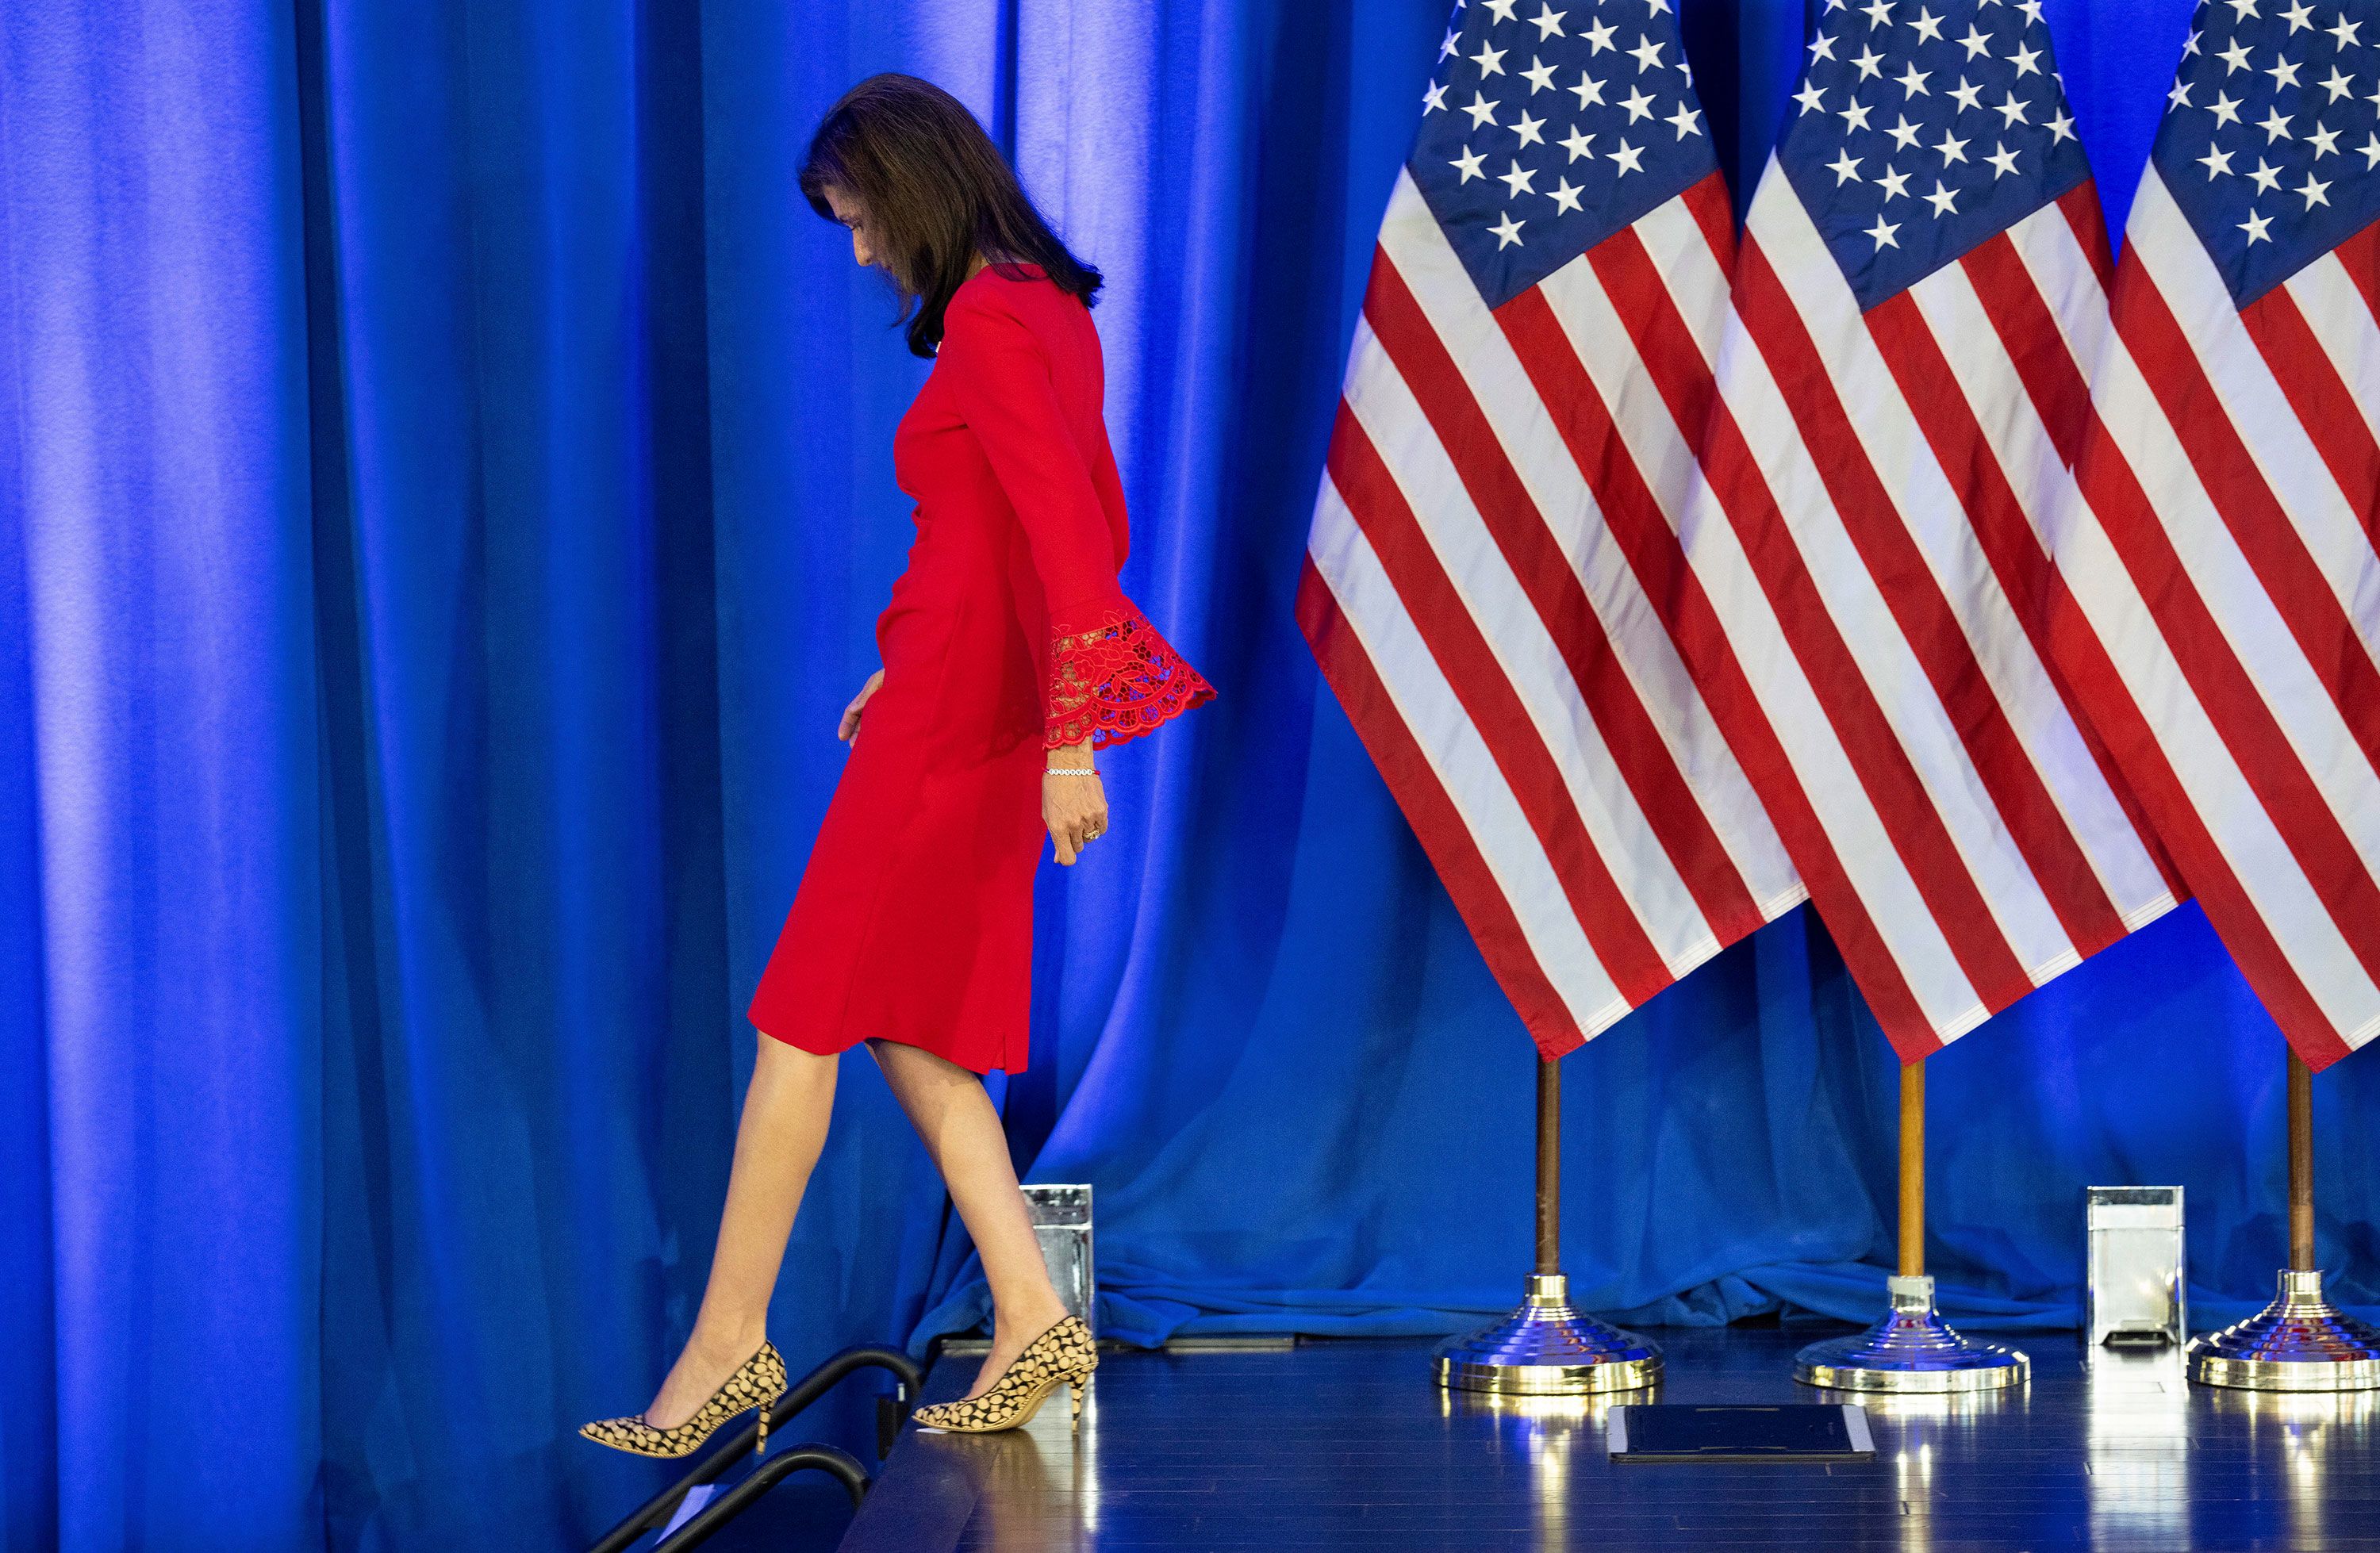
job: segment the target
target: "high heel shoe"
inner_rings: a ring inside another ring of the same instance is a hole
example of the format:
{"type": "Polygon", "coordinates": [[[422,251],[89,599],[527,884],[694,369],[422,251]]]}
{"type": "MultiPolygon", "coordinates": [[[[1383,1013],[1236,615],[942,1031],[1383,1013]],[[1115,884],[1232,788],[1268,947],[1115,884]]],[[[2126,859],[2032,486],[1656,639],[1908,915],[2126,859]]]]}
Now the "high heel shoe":
{"type": "Polygon", "coordinates": [[[922,1426],[959,1432],[994,1432],[1015,1427],[1028,1422],[1050,1393],[1061,1386],[1070,1386],[1074,1428],[1079,1429],[1084,1385],[1098,1365],[1095,1341],[1084,1321],[1069,1314],[1036,1337],[982,1395],[955,1401],[918,1407],[911,1415],[922,1426]]]}
{"type": "Polygon", "coordinates": [[[595,1442],[633,1453],[657,1457],[679,1457],[690,1453],[722,1425],[756,1404],[759,1410],[755,1454],[764,1451],[771,1408],[787,1388],[786,1368],[778,1351],[765,1339],[758,1351],[741,1365],[686,1421],[668,1429],[655,1428],[638,1415],[602,1419],[582,1425],[577,1432],[595,1442]]]}

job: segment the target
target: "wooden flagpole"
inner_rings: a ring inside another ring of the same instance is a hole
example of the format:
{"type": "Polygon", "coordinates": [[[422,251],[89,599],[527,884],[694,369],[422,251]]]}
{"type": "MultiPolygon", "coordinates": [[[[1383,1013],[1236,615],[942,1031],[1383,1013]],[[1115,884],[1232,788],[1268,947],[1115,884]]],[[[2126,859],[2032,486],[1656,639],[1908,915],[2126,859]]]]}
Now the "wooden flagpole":
{"type": "Polygon", "coordinates": [[[2227,1329],[2192,1339],[2186,1349],[2189,1377],[2201,1384],[2256,1390],[2327,1393],[2380,1390],[2380,1332],[2339,1310],[2325,1294],[2315,1252],[2311,1070],[2293,1048],[2288,1053],[2286,1095],[2289,1207],[2289,1263],[2278,1276],[2278,1296],[2261,1312],[2227,1329]]]}
{"type": "Polygon", "coordinates": [[[1898,1269],[1901,1277],[1918,1277],[1925,1273],[1925,1075],[1924,1060],[1901,1065],[1900,1127],[1898,1269]]]}
{"type": "Polygon", "coordinates": [[[2030,1376],[2030,1360],[2022,1352],[1965,1340],[1943,1323],[1935,1306],[1933,1280],[1925,1275],[1925,1062],[1923,1059],[1900,1064],[1897,1274],[1888,1281],[1889,1311],[1883,1320],[1858,1335],[1813,1343],[1796,1353],[1795,1378],[1803,1383],[1833,1389],[1888,1394],[1987,1391],[2023,1384],[2030,1376]]]}
{"type": "Polygon", "coordinates": [[[2311,1071],[2293,1047],[2288,1054],[2287,1103],[2289,1212],[2289,1268],[2295,1272],[2317,1271],[2314,1245],[2313,1165],[2311,1110],[2311,1071]]]}
{"type": "Polygon", "coordinates": [[[1439,1346],[1432,1358],[1439,1385],[1453,1390],[1524,1395],[1575,1395],[1639,1389],[1657,1382],[1663,1365],[1658,1347],[1571,1306],[1566,1279],[1560,1270],[1560,1076],[1559,1062],[1539,1052],[1536,1074],[1536,1140],[1535,1169],[1535,1266],[1522,1306],[1498,1324],[1439,1346]]]}
{"type": "Polygon", "coordinates": [[[1558,1061],[1540,1055],[1536,1090],[1536,1272],[1540,1278],[1560,1274],[1560,1081],[1558,1061]]]}

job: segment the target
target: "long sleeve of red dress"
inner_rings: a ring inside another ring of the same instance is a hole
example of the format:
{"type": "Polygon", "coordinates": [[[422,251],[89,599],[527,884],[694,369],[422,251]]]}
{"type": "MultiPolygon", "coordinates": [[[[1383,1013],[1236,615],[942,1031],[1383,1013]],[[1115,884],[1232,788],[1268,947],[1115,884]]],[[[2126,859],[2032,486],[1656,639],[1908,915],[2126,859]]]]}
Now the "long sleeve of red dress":
{"type": "Polygon", "coordinates": [[[876,633],[885,667],[748,1014],[763,1033],[822,1054],[873,1037],[917,1045],[978,1072],[1026,1065],[1033,873],[1047,842],[1038,809],[1045,750],[1090,739],[1099,748],[1148,733],[1214,693],[1122,591],[1117,576],[1129,547],[1125,504],[1102,416],[1103,362],[1087,308],[1027,265],[980,270],[951,299],[938,362],[895,432],[895,478],[917,501],[917,537],[876,633]]]}
{"type": "Polygon", "coordinates": [[[1212,690],[1124,595],[1116,579],[1130,545],[1121,483],[1103,424],[1095,410],[1087,420],[1062,402],[1056,382],[1081,332],[1038,329],[1034,314],[1048,308],[1054,286],[978,283],[962,287],[946,312],[941,372],[950,373],[953,395],[1019,520],[1043,594],[1048,630],[1045,745],[1055,747],[1090,738],[1099,748],[1134,737],[1211,697],[1212,690]]]}

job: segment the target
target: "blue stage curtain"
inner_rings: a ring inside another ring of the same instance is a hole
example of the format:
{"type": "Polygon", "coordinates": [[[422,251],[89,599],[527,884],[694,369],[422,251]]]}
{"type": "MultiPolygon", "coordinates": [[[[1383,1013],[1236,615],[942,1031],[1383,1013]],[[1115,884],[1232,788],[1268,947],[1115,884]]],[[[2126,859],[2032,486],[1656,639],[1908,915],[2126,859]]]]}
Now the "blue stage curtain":
{"type": "MultiPolygon", "coordinates": [[[[0,1550],[582,1546],[663,1474],[575,1439],[576,1421],[643,1404],[699,1298],[754,1037],[741,1019],[842,760],[834,717],[872,665],[870,626],[910,537],[888,442],[927,365],[904,354],[887,295],[792,188],[807,130],[841,89],[875,68],[928,74],[976,106],[1072,243],[1111,277],[1098,311],[1136,540],[1125,583],[1223,694],[1164,736],[1106,756],[1116,828],[1075,871],[1044,870],[1034,1069],[1000,1086],[1013,1138],[1038,1178],[1094,1182],[1108,1329],[1146,1341],[1189,1330],[1445,1331],[1511,1304],[1528,1258],[1531,1051],[1295,633],[1289,601],[1375,229],[1446,19],[1440,0],[719,0],[91,1],[0,13],[0,1550]]],[[[1893,1062],[1820,928],[1802,914],[1744,943],[1566,1062],[1568,1260],[1587,1302],[1649,1321],[1876,1309],[1892,1210],[1893,1062]]],[[[2022,1328],[2071,1324],[2079,1305],[2082,1185],[2097,1181],[2186,1183],[2198,1314],[2228,1316],[2262,1296],[2281,1254],[2280,1043],[2194,910],[2184,909],[2027,1001],[1933,1063],[1933,1254],[1961,1315],[2022,1328]]],[[[982,1296],[930,1169],[865,1058],[851,1061],[771,1327],[797,1366],[856,1339],[918,1339],[973,1318],[982,1296]]],[[[2050,15],[2112,211],[2128,196],[2180,49],[2188,0],[2063,0],[2050,15]]],[[[1730,169],[1757,168],[1801,52],[1800,5],[1687,0],[1687,34],[1730,169]]],[[[2318,1082],[2323,1252],[2356,1299],[2378,1294],[2380,1174],[2356,1134],[2380,1078],[2358,1060],[2318,1082]]],[[[865,1416],[847,1400],[801,1426],[864,1450],[865,1416]]]]}
{"type": "Polygon", "coordinates": [[[7,6],[0,18],[0,1518],[8,1548],[307,1547],[320,1535],[324,1102],[315,837],[318,772],[297,144],[288,131],[293,55],[285,9],[249,0],[112,6],[7,6]]]}

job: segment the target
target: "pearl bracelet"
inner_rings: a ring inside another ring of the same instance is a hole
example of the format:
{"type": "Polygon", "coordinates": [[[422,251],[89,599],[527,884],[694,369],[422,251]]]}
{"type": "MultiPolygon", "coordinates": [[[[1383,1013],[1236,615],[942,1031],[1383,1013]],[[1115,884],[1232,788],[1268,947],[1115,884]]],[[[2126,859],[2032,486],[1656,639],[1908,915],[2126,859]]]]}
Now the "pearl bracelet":
{"type": "Polygon", "coordinates": [[[1045,768],[1045,775],[1090,776],[1098,775],[1097,768],[1045,768]]]}

